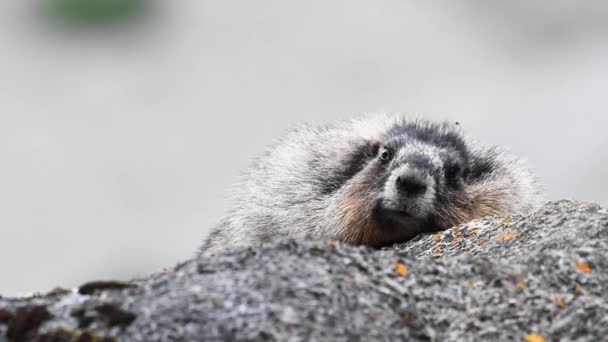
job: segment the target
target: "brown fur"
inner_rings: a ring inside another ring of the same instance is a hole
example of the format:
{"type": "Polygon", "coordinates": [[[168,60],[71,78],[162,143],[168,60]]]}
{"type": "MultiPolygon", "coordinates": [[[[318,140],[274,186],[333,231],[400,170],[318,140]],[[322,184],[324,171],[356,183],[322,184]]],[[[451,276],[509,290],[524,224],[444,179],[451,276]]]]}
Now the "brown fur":
{"type": "Polygon", "coordinates": [[[376,200],[370,188],[374,185],[369,183],[370,176],[366,173],[370,173],[370,170],[364,170],[353,178],[336,197],[334,203],[338,204],[331,208],[337,231],[338,238],[343,241],[356,245],[382,246],[392,241],[398,241],[408,239],[412,237],[417,233],[416,229],[407,230],[394,227],[385,222],[379,222],[377,217],[374,217],[375,203],[376,200]]]}
{"type": "Polygon", "coordinates": [[[453,205],[439,213],[440,220],[438,220],[438,224],[444,227],[450,227],[484,217],[502,214],[510,209],[507,202],[505,204],[505,198],[508,198],[509,192],[502,189],[496,188],[496,184],[482,184],[470,186],[472,187],[463,192],[462,197],[453,199],[453,205]]]}
{"type": "Polygon", "coordinates": [[[337,193],[332,202],[339,204],[330,208],[333,220],[335,221],[338,228],[337,233],[339,239],[354,244],[360,244],[366,241],[377,239],[377,235],[379,231],[378,227],[369,213],[370,209],[369,206],[372,201],[367,194],[370,193],[365,191],[365,186],[364,177],[360,174],[349,181],[347,185],[337,193]]]}

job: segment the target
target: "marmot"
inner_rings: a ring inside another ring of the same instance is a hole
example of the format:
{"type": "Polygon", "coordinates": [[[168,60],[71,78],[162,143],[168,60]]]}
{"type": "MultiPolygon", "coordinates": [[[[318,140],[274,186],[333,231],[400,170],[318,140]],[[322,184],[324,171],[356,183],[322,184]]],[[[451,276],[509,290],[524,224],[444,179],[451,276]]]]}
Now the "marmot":
{"type": "Polygon", "coordinates": [[[405,241],[420,233],[441,230],[482,217],[493,215],[525,214],[542,204],[542,197],[533,174],[521,160],[510,154],[503,148],[488,146],[465,135],[457,123],[431,121],[419,118],[409,119],[400,115],[376,115],[325,125],[301,125],[279,140],[251,165],[234,189],[231,206],[223,219],[211,233],[201,248],[204,253],[238,245],[249,245],[282,237],[308,234],[320,239],[334,239],[357,245],[361,244],[378,247],[405,241]]]}

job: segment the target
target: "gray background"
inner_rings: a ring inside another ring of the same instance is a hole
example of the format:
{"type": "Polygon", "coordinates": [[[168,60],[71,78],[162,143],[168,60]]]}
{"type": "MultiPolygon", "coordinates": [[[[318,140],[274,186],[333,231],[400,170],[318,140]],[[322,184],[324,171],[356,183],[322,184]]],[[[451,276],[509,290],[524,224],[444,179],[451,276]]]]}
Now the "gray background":
{"type": "Polygon", "coordinates": [[[0,263],[1,270],[0,293],[6,295],[74,286],[87,279],[127,279],[167,267],[190,256],[225,208],[227,190],[238,174],[265,145],[295,122],[332,120],[375,111],[401,112],[459,121],[472,134],[494,144],[508,145],[515,153],[525,156],[537,170],[550,198],[576,198],[608,204],[608,184],[603,178],[607,171],[608,3],[599,1],[497,1],[473,0],[456,2],[374,1],[208,1],[194,0],[154,2],[147,17],[132,24],[108,29],[68,29],[40,19],[36,14],[36,0],[3,1],[0,5],[0,263]]]}

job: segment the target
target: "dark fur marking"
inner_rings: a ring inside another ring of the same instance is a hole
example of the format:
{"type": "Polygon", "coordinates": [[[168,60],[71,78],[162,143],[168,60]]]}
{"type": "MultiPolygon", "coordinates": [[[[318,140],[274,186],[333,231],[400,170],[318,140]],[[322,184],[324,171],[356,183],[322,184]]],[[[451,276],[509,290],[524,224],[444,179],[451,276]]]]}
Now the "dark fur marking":
{"type": "Polygon", "coordinates": [[[493,161],[486,159],[478,158],[473,161],[467,178],[470,180],[477,180],[482,179],[486,175],[492,173],[495,167],[493,161]]]}
{"type": "Polygon", "coordinates": [[[453,189],[458,189],[462,188],[463,182],[464,173],[463,172],[463,168],[460,164],[452,162],[448,162],[444,167],[444,173],[446,184],[449,187],[453,189]]]}
{"type": "MultiPolygon", "coordinates": [[[[332,174],[328,174],[326,178],[317,181],[321,189],[321,193],[325,195],[333,193],[339,189],[351,178],[365,167],[370,160],[374,158],[378,150],[379,146],[378,142],[362,141],[348,157],[344,167],[332,174]]],[[[311,166],[314,168],[318,168],[315,164],[320,164],[319,160],[313,160],[311,166]]]]}
{"type": "Polygon", "coordinates": [[[398,124],[388,130],[385,136],[386,141],[397,139],[404,139],[418,140],[438,147],[455,149],[464,155],[468,155],[468,150],[464,141],[457,132],[441,132],[442,126],[436,124],[432,124],[428,126],[421,126],[415,123],[409,123],[405,124],[398,124]]]}
{"type": "Polygon", "coordinates": [[[428,173],[432,173],[434,168],[430,160],[426,155],[419,153],[415,153],[408,156],[406,161],[405,162],[414,167],[422,171],[426,171],[428,173]]]}

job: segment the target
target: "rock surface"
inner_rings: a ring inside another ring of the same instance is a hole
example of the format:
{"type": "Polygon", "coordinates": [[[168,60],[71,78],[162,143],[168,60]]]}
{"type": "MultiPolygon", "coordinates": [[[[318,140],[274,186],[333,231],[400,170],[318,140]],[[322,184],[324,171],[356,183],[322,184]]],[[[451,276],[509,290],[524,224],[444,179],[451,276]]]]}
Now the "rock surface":
{"type": "Polygon", "coordinates": [[[0,298],[0,341],[114,341],[321,340],[504,341],[608,341],[608,211],[594,204],[564,200],[550,203],[528,217],[488,218],[455,227],[439,234],[420,236],[408,242],[380,250],[351,246],[333,241],[285,240],[252,248],[230,251],[216,256],[200,256],[166,271],[132,283],[96,282],[83,285],[78,291],[60,290],[29,298],[0,298]]]}

